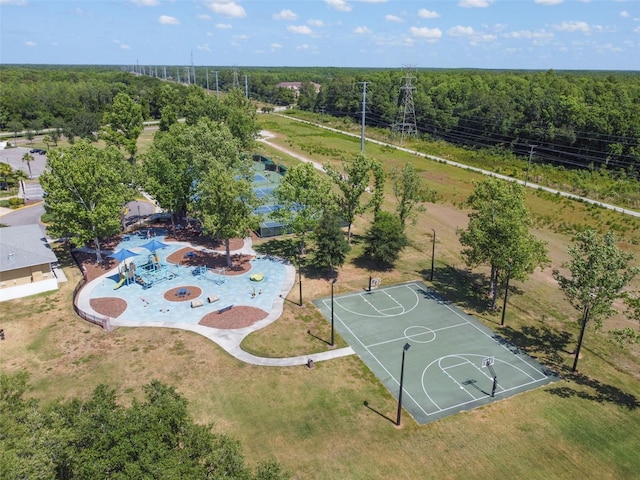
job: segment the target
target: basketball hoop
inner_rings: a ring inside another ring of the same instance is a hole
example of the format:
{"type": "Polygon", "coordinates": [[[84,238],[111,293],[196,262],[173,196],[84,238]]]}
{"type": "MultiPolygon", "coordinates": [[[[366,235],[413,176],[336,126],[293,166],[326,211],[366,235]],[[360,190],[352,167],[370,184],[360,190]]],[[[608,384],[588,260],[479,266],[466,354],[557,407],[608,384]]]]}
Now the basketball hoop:
{"type": "Polygon", "coordinates": [[[486,368],[494,365],[495,357],[485,357],[482,361],[482,368],[486,368]]]}

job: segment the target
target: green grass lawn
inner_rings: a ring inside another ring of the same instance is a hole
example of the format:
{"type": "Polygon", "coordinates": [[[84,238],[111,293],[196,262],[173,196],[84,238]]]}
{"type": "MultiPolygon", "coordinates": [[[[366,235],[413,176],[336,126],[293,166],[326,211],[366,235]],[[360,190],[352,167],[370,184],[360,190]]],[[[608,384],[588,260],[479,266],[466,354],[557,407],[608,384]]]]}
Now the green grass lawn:
{"type": "MultiPolygon", "coordinates": [[[[0,303],[0,326],[8,336],[0,344],[0,369],[11,372],[25,370],[31,373],[32,396],[42,399],[86,396],[102,382],[116,388],[125,404],[141,395],[141,386],[156,378],[175,386],[188,400],[194,419],[241,440],[250,464],[274,457],[299,479],[414,479],[419,478],[634,479],[640,470],[640,346],[619,347],[603,332],[587,331],[578,375],[569,371],[579,325],[571,320],[578,317],[551,280],[550,268],[517,285],[521,291],[510,299],[506,328],[499,329],[499,316],[482,309],[486,302],[475,271],[469,273],[461,263],[455,227],[463,225],[467,215],[460,207],[479,175],[378,146],[367,146],[366,154],[384,161],[385,168],[412,160],[430,186],[438,190],[439,202],[429,206],[409,232],[411,243],[393,271],[376,272],[386,284],[415,279],[428,280],[431,227],[438,231],[435,288],[564,377],[557,383],[420,427],[405,413],[401,429],[387,419],[395,417],[395,399],[356,356],[316,364],[315,369],[258,367],[241,363],[207,340],[192,333],[167,329],[121,328],[107,333],[75,317],[70,298],[80,274],[72,266],[65,269],[69,280],[57,293],[0,303]]],[[[325,350],[329,347],[306,332],[326,335],[330,329],[310,300],[329,295],[328,279],[320,272],[305,270],[303,307],[287,302],[281,320],[247,338],[243,347],[261,356],[286,356],[325,350]]],[[[629,241],[622,246],[638,254],[640,249],[631,240],[639,231],[628,218],[614,212],[595,211],[581,202],[559,202],[531,190],[527,200],[537,220],[535,233],[548,241],[553,262],[565,259],[569,228],[561,222],[606,227],[616,223],[629,241]]],[[[321,163],[347,160],[359,151],[359,142],[272,116],[260,116],[264,129],[287,134],[287,138],[273,140],[321,163]]],[[[361,289],[371,271],[356,260],[370,217],[366,215],[356,220],[353,250],[336,283],[336,294],[361,289]]],[[[288,166],[296,161],[263,144],[260,151],[288,166]]],[[[389,186],[385,209],[395,208],[389,186]]],[[[297,301],[296,288],[289,296],[297,301]]],[[[626,319],[613,318],[616,325],[626,319]]]]}

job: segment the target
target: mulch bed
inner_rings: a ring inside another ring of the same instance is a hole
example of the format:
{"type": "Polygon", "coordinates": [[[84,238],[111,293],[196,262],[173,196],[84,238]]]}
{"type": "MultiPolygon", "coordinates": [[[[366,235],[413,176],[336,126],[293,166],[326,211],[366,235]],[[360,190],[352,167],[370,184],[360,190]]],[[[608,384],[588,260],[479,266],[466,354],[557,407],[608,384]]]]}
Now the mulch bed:
{"type": "Polygon", "coordinates": [[[232,255],[232,267],[227,267],[225,254],[205,252],[190,247],[186,247],[173,253],[166,258],[168,262],[190,267],[205,266],[210,269],[226,268],[226,275],[239,275],[248,271],[252,268],[250,262],[252,256],[248,255],[232,255]]]}
{"type": "Polygon", "coordinates": [[[206,315],[200,320],[199,324],[205,326],[220,329],[235,329],[248,327],[268,316],[268,312],[258,308],[249,306],[235,306],[221,313],[215,311],[206,315]]]}
{"type": "Polygon", "coordinates": [[[168,301],[175,302],[180,302],[189,301],[194,299],[200,296],[202,292],[201,288],[196,286],[182,286],[167,290],[164,294],[164,299],[168,301]],[[187,290],[187,294],[183,296],[179,296],[178,292],[183,289],[187,290]]]}
{"type": "Polygon", "coordinates": [[[90,299],[90,307],[96,312],[107,317],[116,318],[126,311],[128,305],[125,300],[115,297],[102,297],[100,298],[96,298],[90,299]]]}

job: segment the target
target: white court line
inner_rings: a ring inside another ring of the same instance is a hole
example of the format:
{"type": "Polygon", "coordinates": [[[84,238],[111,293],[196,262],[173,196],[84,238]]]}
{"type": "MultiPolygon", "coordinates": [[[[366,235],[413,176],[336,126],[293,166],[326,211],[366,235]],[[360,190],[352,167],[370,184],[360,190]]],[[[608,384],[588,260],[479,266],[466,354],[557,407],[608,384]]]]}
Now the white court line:
{"type": "MultiPolygon", "coordinates": [[[[424,334],[417,334],[412,336],[418,337],[422,335],[425,335],[431,332],[437,332],[452,328],[461,326],[465,326],[468,322],[463,323],[444,327],[437,329],[429,329],[429,332],[425,332],[424,334]]],[[[367,345],[369,347],[373,347],[402,340],[407,338],[405,334],[404,336],[367,345]]],[[[427,328],[429,327],[424,327],[427,328]]]]}
{"type": "MultiPolygon", "coordinates": [[[[541,374],[545,380],[548,376],[531,365],[522,358],[514,353],[508,348],[504,345],[499,343],[496,339],[492,337],[481,329],[476,326],[473,322],[467,322],[474,328],[497,344],[500,347],[508,351],[511,355],[516,357],[520,361],[524,363],[528,367],[536,372],[541,374]]],[[[448,305],[445,305],[450,311],[460,318],[465,319],[460,314],[448,305]]],[[[532,376],[525,372],[519,369],[525,375],[533,380],[536,380],[532,376]]],[[[510,363],[508,364],[511,365],[515,368],[519,368],[514,366],[510,363]]]]}
{"type": "MultiPolygon", "coordinates": [[[[367,346],[363,344],[359,337],[341,320],[340,316],[334,313],[334,318],[337,318],[338,320],[353,336],[371,356],[382,368],[399,386],[399,382],[391,373],[385,366],[382,362],[380,362],[376,356],[371,352],[367,346]]],[[[421,411],[426,415],[429,415],[422,407],[413,397],[410,392],[403,388],[403,390],[406,394],[421,411]]]]}
{"type": "MultiPolygon", "coordinates": [[[[359,317],[372,318],[390,318],[400,316],[410,312],[417,308],[420,302],[420,300],[415,290],[409,289],[410,292],[414,294],[415,302],[413,306],[408,309],[396,300],[392,299],[403,309],[401,312],[394,314],[386,314],[379,310],[370,302],[366,298],[367,293],[360,292],[351,294],[343,295],[340,296],[341,299],[350,298],[357,296],[363,301],[370,306],[371,309],[379,313],[381,315],[376,315],[364,314],[350,309],[345,306],[338,300],[334,300],[334,306],[336,305],[343,310],[359,317]]],[[[392,298],[385,290],[391,290],[399,288],[406,288],[410,285],[416,285],[414,284],[408,284],[406,285],[401,285],[393,287],[389,287],[379,292],[383,293],[392,298]]]]}

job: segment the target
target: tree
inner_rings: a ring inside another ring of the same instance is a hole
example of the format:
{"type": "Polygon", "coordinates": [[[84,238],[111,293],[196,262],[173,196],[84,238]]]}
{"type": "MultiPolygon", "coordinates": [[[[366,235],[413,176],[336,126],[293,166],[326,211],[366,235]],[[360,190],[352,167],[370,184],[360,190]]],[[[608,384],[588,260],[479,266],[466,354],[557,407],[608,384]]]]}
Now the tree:
{"type": "Polygon", "coordinates": [[[116,95],[110,110],[105,113],[102,120],[103,125],[100,136],[108,145],[113,145],[118,148],[123,147],[130,157],[134,157],[137,150],[137,140],[143,129],[143,118],[141,106],[134,101],[130,96],[122,92],[116,95]]]}
{"type": "Polygon", "coordinates": [[[171,125],[175,124],[178,120],[178,116],[177,109],[174,105],[168,105],[163,107],[161,111],[161,115],[159,127],[160,131],[168,131],[171,125]]]}
{"type": "Polygon", "coordinates": [[[350,247],[338,223],[339,217],[334,209],[326,209],[323,213],[322,217],[315,230],[314,235],[316,242],[316,248],[314,258],[317,266],[323,268],[327,267],[331,269],[332,275],[335,271],[335,267],[339,267],[343,265],[350,247]]]}
{"type": "Polygon", "coordinates": [[[474,193],[468,198],[467,203],[473,210],[469,215],[469,223],[466,230],[458,232],[462,245],[467,247],[461,251],[466,264],[472,268],[481,265],[489,265],[490,271],[488,294],[491,301],[491,309],[495,311],[499,284],[507,278],[523,280],[537,268],[548,262],[545,244],[528,232],[532,223],[529,212],[524,203],[524,188],[517,183],[491,178],[477,184],[474,193]]]}
{"type": "Polygon", "coordinates": [[[402,251],[408,244],[408,239],[405,233],[402,224],[397,216],[385,211],[380,211],[376,216],[373,223],[366,233],[364,240],[365,244],[364,251],[364,255],[384,264],[393,265],[398,259],[402,251]]]}
{"type": "Polygon", "coordinates": [[[302,110],[313,111],[317,98],[318,94],[316,90],[316,86],[311,82],[302,82],[301,84],[297,101],[298,108],[302,110]]]}
{"type": "Polygon", "coordinates": [[[291,231],[297,235],[300,241],[300,251],[304,250],[305,237],[306,233],[315,229],[322,216],[325,209],[330,207],[335,202],[331,194],[331,184],[328,178],[322,175],[309,163],[301,163],[289,169],[282,182],[274,192],[277,203],[282,207],[269,215],[285,225],[285,229],[291,231]]]}
{"type": "Polygon", "coordinates": [[[196,425],[188,412],[188,403],[174,388],[155,380],[143,387],[144,395],[143,400],[135,400],[127,407],[120,404],[115,390],[100,384],[87,400],[74,399],[64,402],[56,400],[44,408],[37,400],[28,400],[23,398],[28,386],[26,374],[8,375],[0,372],[0,423],[3,427],[0,437],[0,478],[55,478],[59,479],[94,478],[163,478],[265,480],[286,480],[291,476],[276,462],[261,462],[253,473],[246,463],[240,442],[225,435],[212,432],[211,425],[196,425]]]}
{"type": "Polygon", "coordinates": [[[589,322],[593,322],[596,330],[601,328],[604,320],[618,311],[613,306],[614,301],[627,296],[624,289],[635,276],[640,272],[640,268],[630,265],[631,261],[635,258],[633,254],[620,250],[615,243],[615,236],[611,231],[600,237],[594,229],[586,229],[575,236],[574,240],[575,244],[568,248],[570,260],[562,266],[567,269],[571,276],[566,276],[557,269],[553,270],[553,276],[558,282],[565,295],[574,308],[581,312],[581,328],[574,359],[572,370],[576,371],[584,335],[589,322]]]}
{"type": "Polygon", "coordinates": [[[424,186],[423,182],[417,173],[414,167],[411,163],[407,162],[402,169],[396,166],[391,171],[389,175],[392,181],[393,190],[397,203],[397,207],[396,211],[403,226],[405,226],[408,219],[412,219],[415,225],[416,212],[425,212],[425,207],[421,204],[428,201],[435,201],[435,192],[424,186]]]}
{"type": "MultiPolygon", "coordinates": [[[[342,167],[343,171],[341,172],[336,169],[330,164],[325,164],[324,168],[327,174],[337,186],[340,191],[340,195],[337,199],[341,214],[347,223],[347,231],[349,243],[351,239],[351,228],[356,216],[367,210],[372,204],[373,197],[366,203],[361,203],[361,197],[370,187],[371,178],[374,171],[374,164],[379,163],[368,159],[360,153],[351,163],[342,162],[342,167]]],[[[381,190],[376,181],[375,191],[381,190]]],[[[376,175],[373,180],[377,180],[376,175]]]]}
{"type": "Polygon", "coordinates": [[[62,237],[69,236],[70,241],[78,245],[84,245],[93,240],[95,248],[97,261],[101,262],[100,239],[119,233],[121,224],[120,220],[124,205],[133,198],[133,193],[128,185],[131,175],[128,165],[119,151],[113,147],[101,149],[93,145],[86,140],[82,140],[71,147],[53,150],[48,157],[46,167],[40,179],[44,192],[45,209],[51,216],[52,222],[49,227],[51,234],[62,237]]]}
{"type": "Polygon", "coordinates": [[[25,153],[22,157],[22,162],[26,163],[28,167],[29,173],[29,177],[31,180],[32,176],[32,175],[30,163],[33,161],[34,161],[34,157],[29,153],[25,153]]]}
{"type": "Polygon", "coordinates": [[[50,135],[46,135],[43,137],[43,141],[46,145],[48,150],[50,149],[50,145],[52,142],[52,138],[50,135]]]}
{"type": "Polygon", "coordinates": [[[174,220],[183,218],[194,199],[198,183],[203,179],[211,163],[217,161],[231,167],[238,168],[234,163],[239,160],[239,144],[232,136],[226,125],[219,124],[202,117],[196,124],[190,125],[179,123],[173,124],[167,132],[158,132],[149,150],[142,158],[142,167],[139,180],[147,192],[153,196],[161,207],[171,212],[174,220]]]}
{"type": "Polygon", "coordinates": [[[253,212],[258,205],[258,200],[246,175],[239,175],[237,170],[218,162],[213,162],[197,188],[197,200],[195,208],[202,222],[204,231],[212,235],[216,235],[225,240],[225,246],[227,266],[232,267],[229,239],[234,238],[242,238],[247,235],[249,229],[255,229],[258,223],[258,219],[253,212]]]}

